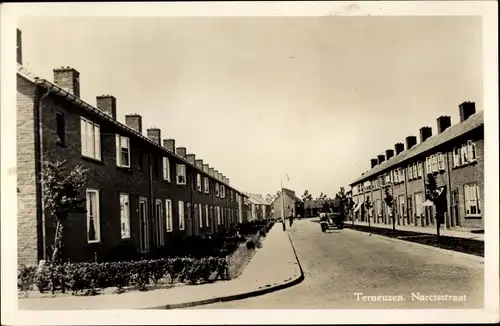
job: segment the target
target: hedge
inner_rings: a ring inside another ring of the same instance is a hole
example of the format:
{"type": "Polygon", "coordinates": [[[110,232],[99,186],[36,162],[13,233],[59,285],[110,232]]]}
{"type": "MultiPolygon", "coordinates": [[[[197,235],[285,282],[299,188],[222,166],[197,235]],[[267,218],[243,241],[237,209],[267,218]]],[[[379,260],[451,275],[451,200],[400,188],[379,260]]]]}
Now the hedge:
{"type": "Polygon", "coordinates": [[[183,258],[165,258],[153,260],[147,260],[124,262],[110,262],[100,263],[96,262],[84,263],[69,263],[53,266],[49,263],[44,264],[40,268],[31,266],[22,266],[18,272],[18,286],[20,290],[30,290],[34,284],[41,293],[51,290],[64,292],[70,291],[74,294],[86,290],[88,295],[94,293],[97,288],[115,287],[122,288],[126,286],[136,286],[141,290],[145,290],[147,285],[157,284],[162,279],[169,277],[172,283],[178,281],[193,284],[204,282],[214,281],[219,278],[227,279],[227,262],[225,258],[209,257],[201,259],[183,258]],[[52,289],[51,278],[52,272],[54,276],[54,283],[52,289]]]}

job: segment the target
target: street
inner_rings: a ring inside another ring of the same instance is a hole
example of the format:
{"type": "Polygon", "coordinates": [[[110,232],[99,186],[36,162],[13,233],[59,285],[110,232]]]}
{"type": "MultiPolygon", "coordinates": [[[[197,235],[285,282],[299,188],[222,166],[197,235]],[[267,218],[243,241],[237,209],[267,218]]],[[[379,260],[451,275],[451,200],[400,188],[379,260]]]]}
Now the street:
{"type": "Polygon", "coordinates": [[[295,221],[292,227],[287,223],[287,230],[290,234],[305,276],[304,281],[295,286],[265,295],[237,301],[233,301],[194,307],[188,309],[250,308],[255,309],[303,309],[343,309],[358,308],[363,309],[424,308],[481,308],[483,304],[483,289],[484,265],[462,256],[448,254],[397,240],[393,240],[346,229],[342,230],[331,230],[325,234],[320,232],[320,226],[316,219],[295,221]]]}

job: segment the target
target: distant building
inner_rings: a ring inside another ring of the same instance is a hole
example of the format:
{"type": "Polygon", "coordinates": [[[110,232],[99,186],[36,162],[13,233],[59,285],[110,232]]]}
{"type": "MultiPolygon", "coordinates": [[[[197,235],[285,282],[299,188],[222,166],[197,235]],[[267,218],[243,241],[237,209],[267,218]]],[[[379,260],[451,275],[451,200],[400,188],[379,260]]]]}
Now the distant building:
{"type": "Polygon", "coordinates": [[[283,192],[278,196],[276,196],[274,200],[272,205],[273,213],[273,218],[283,218],[283,212],[282,206],[284,206],[285,212],[285,219],[291,215],[296,217],[299,206],[303,201],[295,195],[295,192],[289,189],[283,188],[283,192]]]}
{"type": "Polygon", "coordinates": [[[325,204],[329,206],[330,207],[335,203],[335,199],[316,199],[318,200],[313,200],[305,201],[304,204],[304,211],[305,217],[316,217],[320,215],[318,214],[322,211],[325,204]]]}
{"type": "Polygon", "coordinates": [[[259,194],[245,193],[246,197],[245,200],[245,204],[247,208],[247,215],[249,221],[254,220],[260,220],[269,219],[271,216],[271,207],[270,203],[267,203],[263,196],[259,194]]]}
{"type": "Polygon", "coordinates": [[[372,223],[391,224],[390,211],[384,200],[386,191],[394,198],[393,210],[397,225],[410,225],[422,227],[432,226],[436,223],[434,218],[436,211],[442,212],[444,228],[484,229],[484,132],[483,111],[476,113],[475,102],[464,102],[459,107],[460,122],[452,126],[450,116],[440,116],[437,120],[437,134],[433,136],[431,127],[421,127],[420,132],[420,144],[415,136],[406,136],[406,150],[403,143],[396,144],[394,150],[390,149],[376,158],[371,159],[371,169],[350,184],[354,203],[355,219],[366,221],[366,216],[371,216],[372,223]],[[434,175],[441,195],[437,207],[426,200],[426,191],[427,177],[430,173],[434,175]],[[373,207],[367,214],[363,214],[364,204],[368,198],[373,203],[373,207]]]}

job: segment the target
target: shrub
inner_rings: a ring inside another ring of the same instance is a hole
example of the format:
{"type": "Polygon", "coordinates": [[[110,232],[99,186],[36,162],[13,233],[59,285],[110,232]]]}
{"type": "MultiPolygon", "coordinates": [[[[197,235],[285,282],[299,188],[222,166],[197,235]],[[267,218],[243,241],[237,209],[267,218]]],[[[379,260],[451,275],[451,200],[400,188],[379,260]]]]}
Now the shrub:
{"type": "Polygon", "coordinates": [[[165,258],[154,260],[146,260],[122,262],[112,262],[100,263],[96,262],[68,263],[54,266],[48,262],[39,268],[21,266],[18,275],[18,288],[23,289],[28,289],[35,283],[41,293],[51,288],[51,273],[54,272],[54,290],[63,292],[69,290],[74,294],[84,291],[88,295],[97,294],[96,289],[115,286],[120,289],[126,286],[136,286],[141,290],[146,290],[148,284],[156,284],[163,278],[170,276],[171,282],[178,280],[182,281],[186,280],[191,283],[197,283],[201,281],[208,281],[212,275],[223,276],[221,272],[227,268],[227,263],[224,259],[216,257],[208,257],[203,259],[187,258],[165,258]]]}
{"type": "Polygon", "coordinates": [[[255,249],[256,245],[254,241],[251,239],[247,241],[246,246],[248,250],[250,250],[255,249]]]}

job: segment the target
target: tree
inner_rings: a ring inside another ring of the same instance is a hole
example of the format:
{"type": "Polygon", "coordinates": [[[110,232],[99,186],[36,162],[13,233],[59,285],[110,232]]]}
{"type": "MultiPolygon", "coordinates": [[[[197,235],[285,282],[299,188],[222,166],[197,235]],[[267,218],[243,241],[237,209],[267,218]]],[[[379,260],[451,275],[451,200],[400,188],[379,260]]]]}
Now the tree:
{"type": "Polygon", "coordinates": [[[426,192],[426,199],[432,202],[436,208],[435,219],[436,219],[437,237],[437,241],[441,240],[440,239],[440,233],[441,219],[439,215],[438,209],[438,203],[441,192],[438,189],[436,179],[434,174],[430,173],[427,177],[426,192]]]}
{"type": "Polygon", "coordinates": [[[302,194],[302,198],[301,198],[304,202],[309,201],[313,199],[312,195],[310,194],[308,190],[305,190],[303,196],[302,194]]]}
{"type": "MultiPolygon", "coordinates": [[[[56,229],[52,253],[50,261],[53,267],[63,261],[62,252],[64,228],[70,213],[75,212],[86,212],[86,209],[81,205],[87,200],[84,198],[79,198],[80,191],[84,187],[86,176],[88,170],[78,165],[71,169],[68,168],[65,161],[50,162],[44,161],[41,175],[42,195],[45,213],[54,217],[56,222],[56,229]]],[[[51,275],[52,291],[54,291],[53,284],[53,277],[51,275]]]]}
{"type": "Polygon", "coordinates": [[[370,217],[369,212],[372,207],[373,207],[373,203],[370,201],[370,197],[368,196],[367,196],[364,204],[366,209],[366,213],[368,216],[368,226],[371,227],[370,222],[370,217]]]}
{"type": "Polygon", "coordinates": [[[387,188],[385,188],[385,194],[384,201],[387,206],[389,209],[390,210],[389,213],[392,220],[393,230],[395,230],[395,219],[392,208],[393,208],[394,200],[393,196],[389,193],[389,189],[387,188]]]}

